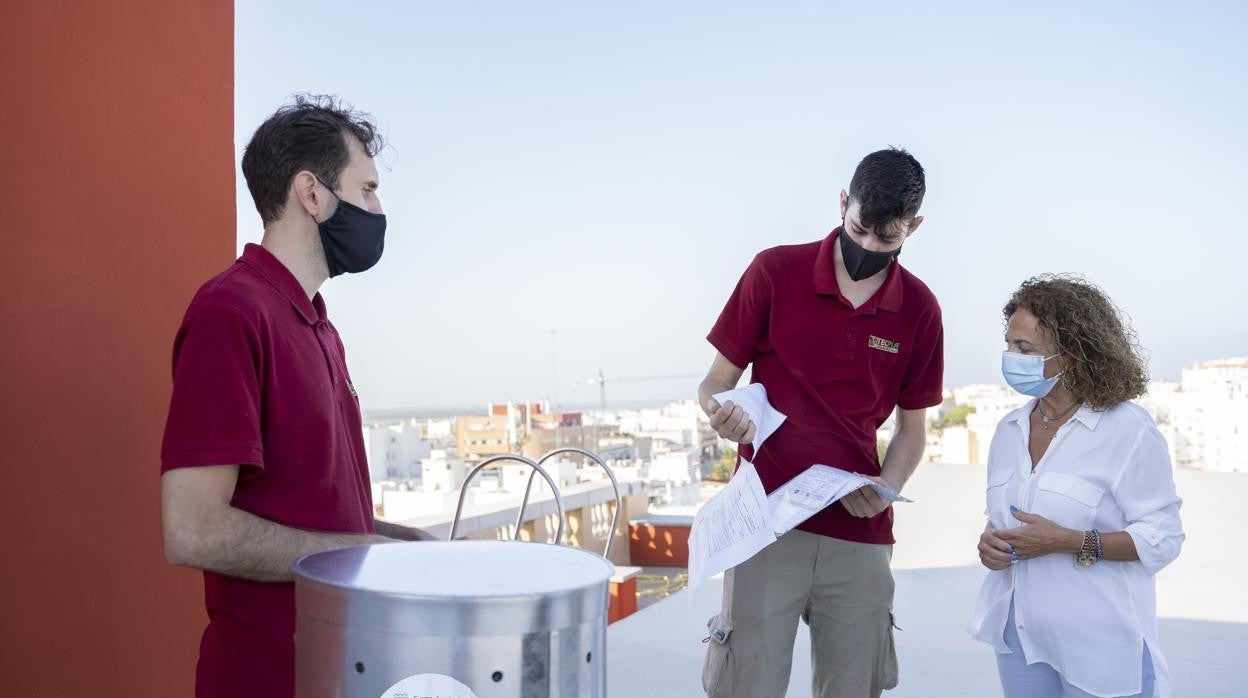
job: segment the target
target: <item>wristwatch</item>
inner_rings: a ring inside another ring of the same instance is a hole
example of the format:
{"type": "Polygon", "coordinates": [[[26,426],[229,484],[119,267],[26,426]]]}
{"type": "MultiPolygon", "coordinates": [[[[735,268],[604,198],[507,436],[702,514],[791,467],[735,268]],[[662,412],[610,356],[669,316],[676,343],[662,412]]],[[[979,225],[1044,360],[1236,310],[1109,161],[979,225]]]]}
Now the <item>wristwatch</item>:
{"type": "Polygon", "coordinates": [[[1102,548],[1100,534],[1098,530],[1094,529],[1093,530],[1084,532],[1083,543],[1080,550],[1076,555],[1076,560],[1079,565],[1083,567],[1089,567],[1102,559],[1102,548]]]}

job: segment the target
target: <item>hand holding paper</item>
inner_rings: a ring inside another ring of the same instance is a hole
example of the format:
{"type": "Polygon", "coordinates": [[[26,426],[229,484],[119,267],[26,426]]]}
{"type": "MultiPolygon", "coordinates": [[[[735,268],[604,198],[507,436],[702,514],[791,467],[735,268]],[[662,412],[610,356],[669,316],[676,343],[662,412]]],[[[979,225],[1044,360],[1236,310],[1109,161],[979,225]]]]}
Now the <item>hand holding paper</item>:
{"type": "Polygon", "coordinates": [[[858,490],[869,487],[882,499],[888,502],[911,502],[890,488],[863,475],[824,465],[815,464],[771,493],[768,497],[774,532],[777,537],[790,530],[816,513],[858,490]]]}
{"type": "Polygon", "coordinates": [[[893,500],[888,497],[893,491],[890,484],[881,477],[864,476],[865,479],[869,481],[870,485],[861,487],[849,493],[840,500],[841,505],[852,516],[859,518],[872,518],[886,510],[893,500]]]}
{"type": "Polygon", "coordinates": [[[722,408],[728,403],[739,406],[755,427],[752,443],[756,457],[764,441],[774,433],[785,420],[786,416],[774,408],[768,400],[763,384],[755,383],[744,387],[718,393],[712,396],[722,408]]]}
{"type": "Polygon", "coordinates": [[[818,512],[858,489],[869,487],[888,502],[911,501],[885,486],[863,475],[824,465],[815,464],[767,496],[753,463],[743,459],[737,472],[727,486],[701,508],[695,517],[689,541],[689,572],[690,604],[698,587],[709,578],[747,560],[781,536],[818,512]]]}

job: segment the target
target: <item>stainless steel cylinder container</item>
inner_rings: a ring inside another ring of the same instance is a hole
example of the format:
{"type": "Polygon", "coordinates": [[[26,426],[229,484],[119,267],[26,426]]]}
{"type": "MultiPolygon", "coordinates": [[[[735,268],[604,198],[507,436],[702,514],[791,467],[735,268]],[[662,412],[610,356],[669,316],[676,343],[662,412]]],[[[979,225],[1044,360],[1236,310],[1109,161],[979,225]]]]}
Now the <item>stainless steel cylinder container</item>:
{"type": "Polygon", "coordinates": [[[381,544],[332,550],[305,556],[296,562],[296,692],[299,698],[415,698],[412,681],[438,687],[432,694],[469,698],[594,698],[606,695],[606,620],[611,563],[589,552],[542,543],[464,541],[381,544]]]}

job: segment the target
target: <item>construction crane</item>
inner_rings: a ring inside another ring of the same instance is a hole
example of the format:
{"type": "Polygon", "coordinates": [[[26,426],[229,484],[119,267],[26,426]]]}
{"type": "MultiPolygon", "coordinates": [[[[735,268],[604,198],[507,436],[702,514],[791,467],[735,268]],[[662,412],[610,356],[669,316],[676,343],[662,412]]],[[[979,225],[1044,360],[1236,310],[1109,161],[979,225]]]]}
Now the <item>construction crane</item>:
{"type": "MultiPolygon", "coordinates": [[[[701,378],[701,374],[673,374],[675,375],[652,376],[638,376],[612,379],[611,383],[626,383],[701,378]]],[[[599,388],[600,408],[602,412],[606,412],[606,390],[607,380],[601,368],[596,376],[577,383],[591,385],[597,384],[599,388]]]]}

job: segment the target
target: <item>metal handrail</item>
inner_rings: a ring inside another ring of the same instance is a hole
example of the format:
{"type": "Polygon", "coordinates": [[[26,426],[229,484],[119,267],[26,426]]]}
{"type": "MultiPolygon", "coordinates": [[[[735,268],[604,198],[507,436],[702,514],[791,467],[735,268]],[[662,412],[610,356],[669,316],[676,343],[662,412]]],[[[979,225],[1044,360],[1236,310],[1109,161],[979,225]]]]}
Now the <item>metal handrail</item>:
{"type": "MultiPolygon", "coordinates": [[[[611,481],[615,494],[616,504],[610,532],[607,537],[603,557],[609,560],[609,555],[617,529],[622,505],[622,499],[617,479],[609,466],[597,455],[587,450],[575,447],[562,447],[554,450],[544,455],[537,461],[538,466],[543,464],[552,457],[565,453],[574,453],[582,455],[594,461],[605,470],[611,481]]],[[[517,530],[522,521],[528,504],[535,475],[537,471],[533,471],[530,475],[517,517],[517,530]]],[[[547,477],[548,483],[551,478],[547,477]]]]}
{"type": "MultiPolygon", "coordinates": [[[[530,484],[534,474],[540,473],[552,488],[558,511],[558,523],[554,543],[558,545],[562,538],[566,515],[561,495],[555,482],[540,464],[524,456],[511,454],[503,454],[490,457],[484,460],[472,469],[462,483],[459,500],[448,538],[448,540],[453,541],[459,524],[468,490],[468,486],[477,473],[490,464],[501,461],[510,460],[526,463],[533,468],[533,472],[530,476],[530,484]]],[[[518,540],[520,533],[520,520],[518,520],[512,541],[518,540]]],[[[525,511],[522,505],[521,514],[525,511]]]]}

